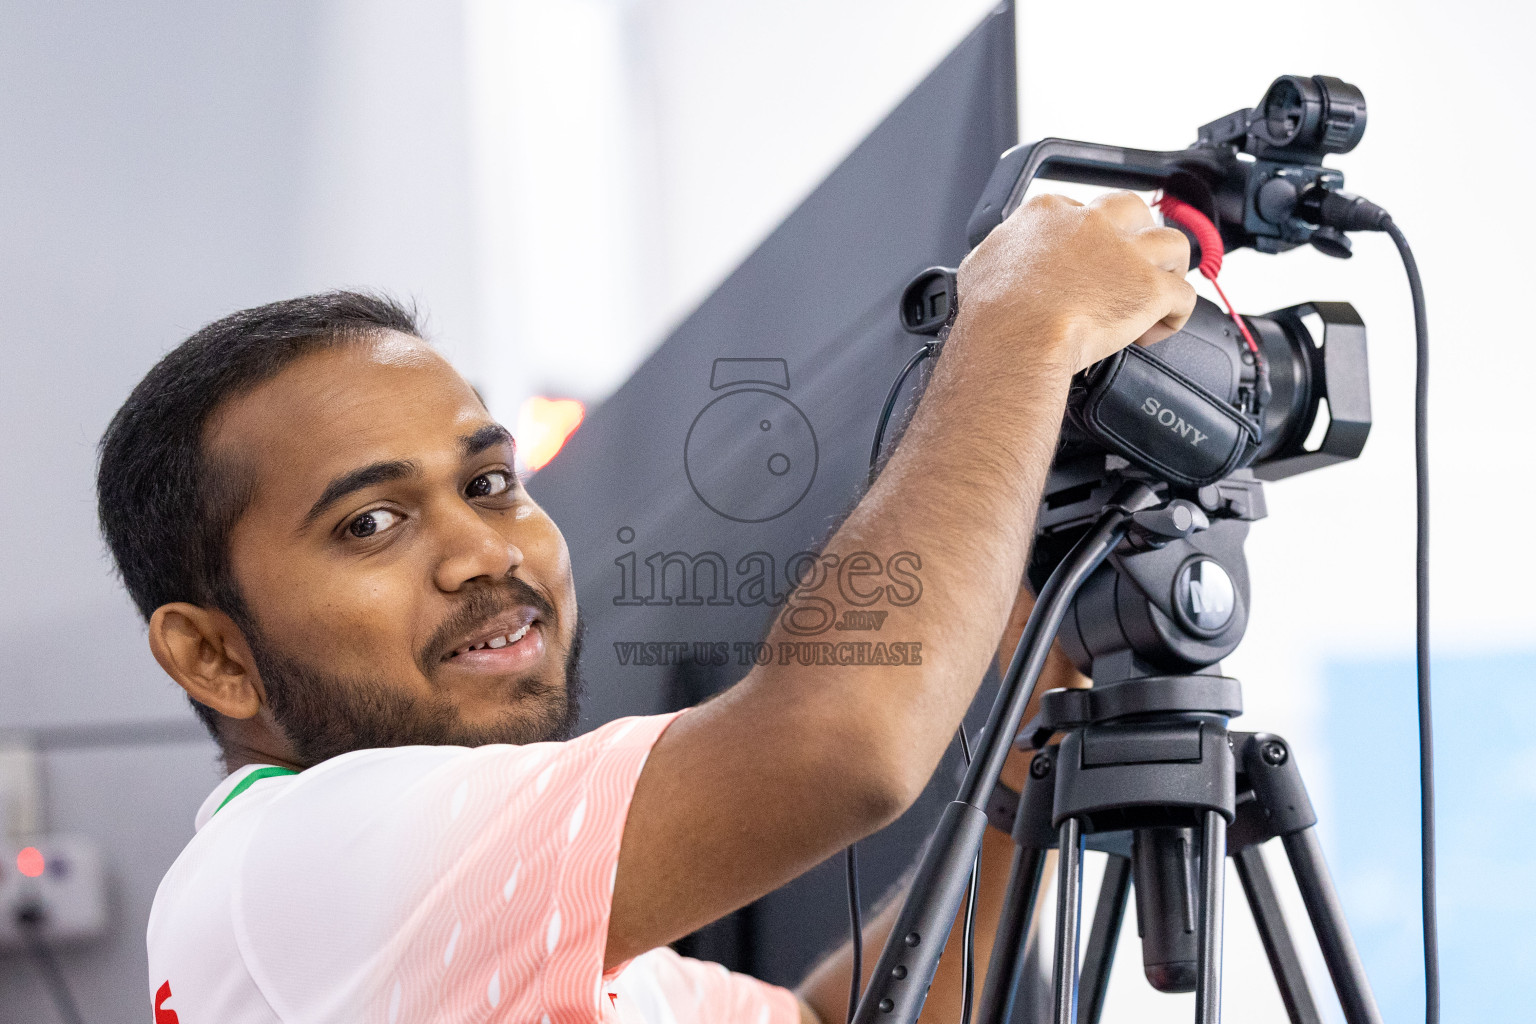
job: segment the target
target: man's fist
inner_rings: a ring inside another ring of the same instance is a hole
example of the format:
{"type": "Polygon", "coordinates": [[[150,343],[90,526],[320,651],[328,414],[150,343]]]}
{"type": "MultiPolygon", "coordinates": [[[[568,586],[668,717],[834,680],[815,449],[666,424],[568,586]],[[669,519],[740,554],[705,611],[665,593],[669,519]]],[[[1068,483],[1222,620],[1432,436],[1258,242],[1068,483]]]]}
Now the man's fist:
{"type": "Polygon", "coordinates": [[[1181,328],[1194,308],[1197,293],[1185,279],[1190,253],[1187,238],[1175,229],[1156,226],[1149,207],[1132,192],[1107,193],[1086,206],[1060,195],[1040,195],[1025,202],[968,255],[959,268],[960,319],[968,336],[979,335],[996,344],[1048,356],[1078,371],[1135,341],[1151,345],[1181,328]]]}

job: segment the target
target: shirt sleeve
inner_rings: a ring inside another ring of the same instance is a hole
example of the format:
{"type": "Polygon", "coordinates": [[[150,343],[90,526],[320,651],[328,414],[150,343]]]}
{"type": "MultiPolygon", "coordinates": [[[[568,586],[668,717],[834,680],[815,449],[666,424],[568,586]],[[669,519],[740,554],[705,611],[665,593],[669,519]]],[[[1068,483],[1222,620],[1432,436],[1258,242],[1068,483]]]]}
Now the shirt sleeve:
{"type": "Polygon", "coordinates": [[[801,1024],[799,1001],[791,991],[730,970],[720,965],[680,956],[664,946],[639,958],[608,987],[614,997],[605,1009],[616,1024],[637,1020],[683,1024],[801,1024]]]}
{"type": "Polygon", "coordinates": [[[267,810],[238,877],[237,938],[253,978],[280,1019],[310,1021],[527,1021],[536,1024],[589,1024],[603,1018],[603,964],[618,852],[634,788],[652,745],[676,715],[622,719],[565,743],[469,748],[404,748],[348,754],[303,773],[267,810]]]}

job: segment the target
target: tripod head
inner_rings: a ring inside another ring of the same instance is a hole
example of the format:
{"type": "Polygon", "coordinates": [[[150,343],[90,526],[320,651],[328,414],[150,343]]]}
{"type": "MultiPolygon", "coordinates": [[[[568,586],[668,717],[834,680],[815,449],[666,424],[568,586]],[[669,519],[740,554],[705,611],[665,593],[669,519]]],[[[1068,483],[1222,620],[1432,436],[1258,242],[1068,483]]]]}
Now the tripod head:
{"type": "MultiPolygon", "coordinates": [[[[1142,479],[1168,503],[1138,514],[1128,535],[1076,593],[1057,638],[1078,669],[1100,685],[1144,677],[1206,670],[1231,653],[1243,638],[1249,615],[1249,578],[1243,547],[1249,523],[1265,516],[1263,485],[1247,470],[1196,491],[1191,498],[1173,497],[1168,484],[1142,479]],[[1184,522],[1168,521],[1182,513],[1184,522]]],[[[1083,457],[1055,467],[1040,514],[1037,538],[1029,568],[1030,586],[1037,591],[1093,518],[1126,479],[1140,477],[1117,456],[1083,457]]]]}

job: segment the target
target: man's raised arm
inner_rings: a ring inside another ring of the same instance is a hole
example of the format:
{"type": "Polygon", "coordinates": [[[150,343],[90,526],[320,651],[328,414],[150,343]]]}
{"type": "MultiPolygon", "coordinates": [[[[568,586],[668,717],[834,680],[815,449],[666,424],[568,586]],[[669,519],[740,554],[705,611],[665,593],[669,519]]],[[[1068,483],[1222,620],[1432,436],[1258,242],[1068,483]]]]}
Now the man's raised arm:
{"type": "MultiPolygon", "coordinates": [[[[610,965],[674,940],[783,884],[899,815],[921,792],[972,699],[1003,632],[1025,565],[1040,495],[1053,455],[1071,374],[1134,341],[1156,341],[1183,325],[1196,297],[1185,278],[1190,250],[1183,234],[1155,226],[1147,206],[1130,193],[1113,193],[1087,206],[1053,195],[1029,200],[966,259],[960,269],[961,310],[914,417],[879,479],[827,544],[824,555],[914,553],[921,562],[921,600],[892,607],[881,628],[882,639],[921,643],[921,663],[890,666],[772,664],[756,667],[737,686],[678,720],[658,741],[639,779],[623,835],[605,960],[610,965]]],[[[780,620],[766,639],[772,647],[797,640],[780,620]]],[[[819,589],[840,617],[846,600],[837,587],[819,589]]]]}

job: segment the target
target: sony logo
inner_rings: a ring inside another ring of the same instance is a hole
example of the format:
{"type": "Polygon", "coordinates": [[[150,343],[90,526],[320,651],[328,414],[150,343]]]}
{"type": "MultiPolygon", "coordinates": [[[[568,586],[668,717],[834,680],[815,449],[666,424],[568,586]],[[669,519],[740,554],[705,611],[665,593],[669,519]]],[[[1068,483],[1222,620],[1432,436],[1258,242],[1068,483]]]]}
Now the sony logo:
{"type": "Polygon", "coordinates": [[[1192,447],[1197,445],[1209,435],[1196,429],[1194,425],[1185,420],[1170,408],[1161,404],[1155,397],[1147,397],[1141,407],[1142,411],[1155,418],[1157,422],[1188,440],[1192,447]]]}

